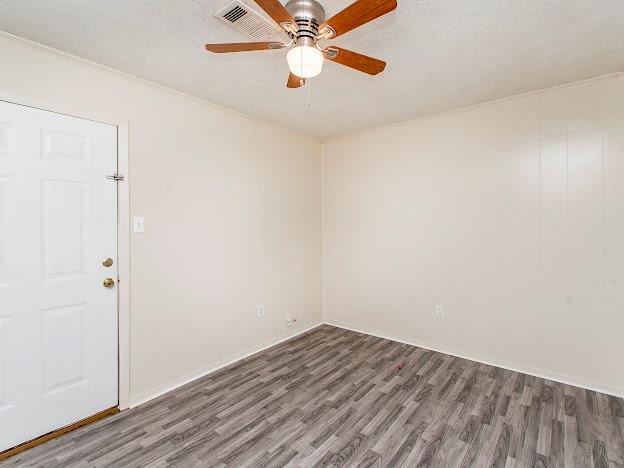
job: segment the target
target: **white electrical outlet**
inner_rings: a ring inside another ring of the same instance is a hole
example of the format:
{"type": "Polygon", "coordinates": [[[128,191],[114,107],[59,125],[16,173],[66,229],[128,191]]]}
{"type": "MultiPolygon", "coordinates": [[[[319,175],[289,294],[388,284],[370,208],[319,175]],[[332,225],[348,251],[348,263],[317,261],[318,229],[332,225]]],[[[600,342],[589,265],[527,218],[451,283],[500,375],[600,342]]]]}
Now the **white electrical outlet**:
{"type": "Polygon", "coordinates": [[[287,326],[289,327],[292,326],[293,322],[292,318],[290,317],[292,316],[287,315],[285,318],[287,326]]]}
{"type": "Polygon", "coordinates": [[[445,311],[444,306],[440,305],[439,304],[436,308],[435,313],[438,318],[444,318],[445,311]]]}
{"type": "Polygon", "coordinates": [[[258,305],[257,310],[257,315],[260,319],[261,318],[265,316],[265,309],[264,305],[258,305]]]}

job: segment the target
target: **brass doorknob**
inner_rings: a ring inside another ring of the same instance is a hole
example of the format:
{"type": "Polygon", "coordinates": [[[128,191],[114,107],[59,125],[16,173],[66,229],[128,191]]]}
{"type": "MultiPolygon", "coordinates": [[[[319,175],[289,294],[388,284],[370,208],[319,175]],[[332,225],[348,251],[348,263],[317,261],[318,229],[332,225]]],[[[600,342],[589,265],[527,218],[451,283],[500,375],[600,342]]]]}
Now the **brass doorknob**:
{"type": "Polygon", "coordinates": [[[111,267],[113,264],[113,259],[109,257],[102,261],[103,266],[107,267],[111,267]]]}
{"type": "Polygon", "coordinates": [[[104,287],[109,288],[110,288],[114,287],[115,283],[114,279],[110,278],[106,278],[103,282],[104,287]]]}

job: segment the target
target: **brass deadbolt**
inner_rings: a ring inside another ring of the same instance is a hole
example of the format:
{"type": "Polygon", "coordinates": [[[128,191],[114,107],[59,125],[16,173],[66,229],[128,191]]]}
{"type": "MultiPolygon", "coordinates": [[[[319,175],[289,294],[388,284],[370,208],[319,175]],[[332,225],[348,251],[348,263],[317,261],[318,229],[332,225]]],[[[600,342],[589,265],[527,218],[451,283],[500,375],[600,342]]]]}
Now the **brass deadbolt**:
{"type": "Polygon", "coordinates": [[[106,258],[102,263],[104,267],[111,267],[113,264],[113,259],[111,258],[106,258]]]}
{"type": "Polygon", "coordinates": [[[109,288],[110,288],[114,287],[115,283],[114,279],[110,278],[106,278],[103,282],[104,287],[109,288]]]}

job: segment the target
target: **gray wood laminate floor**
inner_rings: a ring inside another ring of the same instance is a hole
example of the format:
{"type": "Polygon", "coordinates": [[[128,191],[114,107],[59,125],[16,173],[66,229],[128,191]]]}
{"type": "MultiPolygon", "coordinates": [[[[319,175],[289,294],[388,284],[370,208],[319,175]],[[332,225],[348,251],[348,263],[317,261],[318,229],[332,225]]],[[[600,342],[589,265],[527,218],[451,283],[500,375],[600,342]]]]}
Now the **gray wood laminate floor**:
{"type": "Polygon", "coordinates": [[[5,461],[7,466],[124,466],[181,467],[208,466],[261,467],[276,466],[401,466],[616,467],[624,467],[624,400],[610,396],[335,327],[321,326],[299,337],[255,355],[140,406],[78,430],[5,461]]]}

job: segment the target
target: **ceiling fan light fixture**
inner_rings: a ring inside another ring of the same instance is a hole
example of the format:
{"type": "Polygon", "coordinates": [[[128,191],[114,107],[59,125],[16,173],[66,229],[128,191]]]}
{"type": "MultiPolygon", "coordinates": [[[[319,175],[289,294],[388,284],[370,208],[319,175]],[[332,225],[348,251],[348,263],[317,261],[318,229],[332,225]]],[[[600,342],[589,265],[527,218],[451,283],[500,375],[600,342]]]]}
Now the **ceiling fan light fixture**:
{"type": "MultiPolygon", "coordinates": [[[[205,44],[206,50],[215,53],[231,53],[252,51],[273,50],[295,47],[288,52],[287,57],[290,73],[286,84],[287,88],[295,89],[306,85],[307,79],[318,76],[322,72],[324,59],[370,75],[376,75],[384,71],[387,62],[331,45],[322,50],[318,44],[320,40],[332,39],[372,21],[396,9],[398,0],[356,0],[350,5],[327,20],[324,8],[317,0],[290,0],[284,5],[282,0],[243,0],[247,3],[254,1],[275,23],[279,24],[291,40],[287,45],[280,42],[257,42],[214,44],[205,44]]],[[[238,9],[229,7],[226,20],[232,22],[232,11],[234,16],[239,15],[248,8],[241,0],[231,1],[238,9]]]]}
{"type": "Polygon", "coordinates": [[[324,56],[322,52],[314,46],[305,45],[301,45],[295,47],[288,52],[287,56],[287,60],[291,73],[301,78],[312,78],[317,76],[321,73],[324,61],[324,56]]]}

